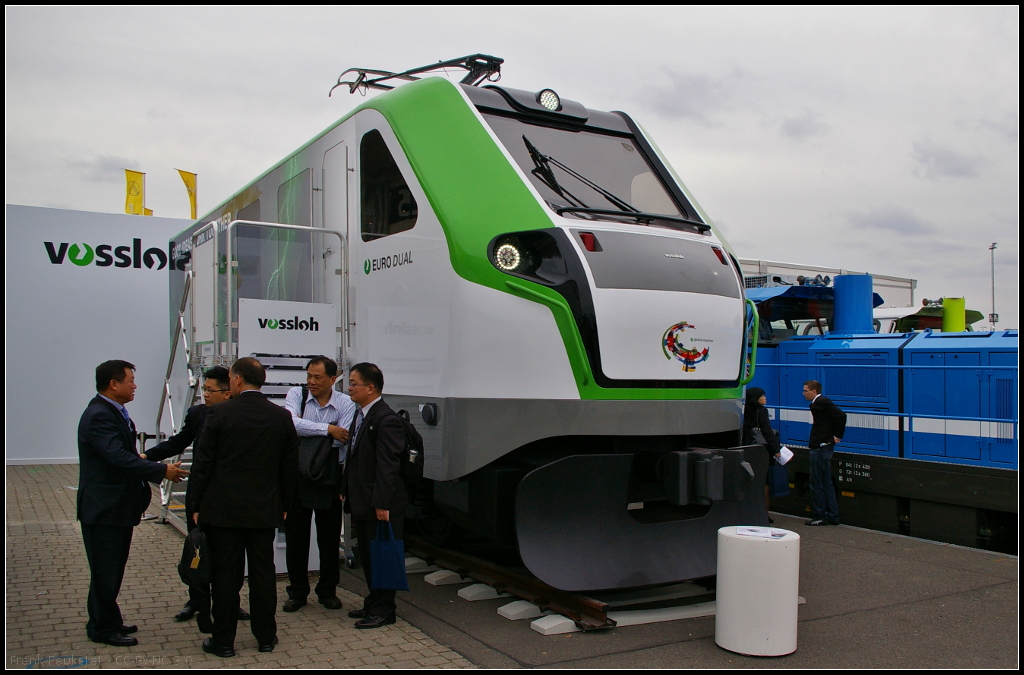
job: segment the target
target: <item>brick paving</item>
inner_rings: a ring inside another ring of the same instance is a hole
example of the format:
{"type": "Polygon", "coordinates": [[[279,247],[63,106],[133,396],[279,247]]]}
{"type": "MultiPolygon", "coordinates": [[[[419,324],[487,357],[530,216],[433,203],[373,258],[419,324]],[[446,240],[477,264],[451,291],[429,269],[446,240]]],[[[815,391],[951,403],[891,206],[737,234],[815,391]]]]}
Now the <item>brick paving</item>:
{"type": "MultiPolygon", "coordinates": [[[[92,643],[85,632],[89,570],[75,511],[78,465],[7,466],[6,643],[6,668],[42,667],[159,668],[197,667],[308,668],[472,668],[473,663],[423,633],[400,617],[395,625],[370,631],[355,630],[346,610],[362,605],[359,596],[338,587],[344,610],[330,611],[313,601],[296,613],[277,612],[279,644],[273,653],[258,653],[247,622],[240,622],[235,645],[236,658],[223,659],[203,653],[195,620],[178,624],[172,617],[188,597],[176,571],[183,537],[175,528],[150,520],[137,526],[119,600],[126,623],[139,624],[139,646],[125,648],[92,643]]],[[[285,598],[286,580],[278,578],[278,608],[285,598]]],[[[149,513],[157,513],[159,502],[156,492],[149,513]]],[[[247,588],[242,589],[242,607],[248,607],[247,588]]]]}

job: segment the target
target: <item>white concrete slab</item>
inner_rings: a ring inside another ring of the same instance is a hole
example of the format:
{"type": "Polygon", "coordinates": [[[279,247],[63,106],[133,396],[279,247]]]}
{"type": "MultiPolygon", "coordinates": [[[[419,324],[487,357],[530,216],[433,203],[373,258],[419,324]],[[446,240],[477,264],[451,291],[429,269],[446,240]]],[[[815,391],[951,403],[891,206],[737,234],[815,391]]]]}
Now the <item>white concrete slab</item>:
{"type": "Polygon", "coordinates": [[[407,573],[425,573],[435,571],[439,569],[437,566],[430,565],[425,561],[419,558],[412,556],[405,558],[406,570],[407,573]]]}
{"type": "Polygon", "coordinates": [[[543,610],[536,605],[526,600],[518,600],[502,606],[498,608],[497,613],[507,619],[514,620],[532,619],[553,614],[552,610],[543,610]]]}
{"type": "Polygon", "coordinates": [[[468,601],[475,601],[488,600],[507,597],[512,597],[507,593],[500,593],[495,589],[489,585],[480,583],[463,588],[458,591],[458,596],[468,601]]]}
{"type": "Polygon", "coordinates": [[[439,570],[425,575],[424,580],[429,584],[437,586],[446,585],[453,585],[467,582],[471,579],[461,577],[457,572],[446,570],[439,570]]]}
{"type": "Polygon", "coordinates": [[[572,620],[561,615],[554,614],[539,618],[531,622],[531,628],[543,635],[553,635],[576,632],[581,632],[582,629],[578,628],[572,620]]]}

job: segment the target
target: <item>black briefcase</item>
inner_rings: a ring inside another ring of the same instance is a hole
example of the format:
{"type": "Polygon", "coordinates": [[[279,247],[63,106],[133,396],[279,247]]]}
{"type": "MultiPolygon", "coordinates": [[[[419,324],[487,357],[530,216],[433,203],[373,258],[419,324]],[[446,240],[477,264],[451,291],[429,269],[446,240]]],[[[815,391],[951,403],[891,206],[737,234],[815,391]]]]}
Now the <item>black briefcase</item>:
{"type": "Polygon", "coordinates": [[[212,562],[209,556],[209,548],[206,541],[205,534],[198,525],[185,538],[181,559],[178,566],[179,577],[187,585],[200,589],[206,588],[210,584],[212,576],[211,572],[212,562]]]}

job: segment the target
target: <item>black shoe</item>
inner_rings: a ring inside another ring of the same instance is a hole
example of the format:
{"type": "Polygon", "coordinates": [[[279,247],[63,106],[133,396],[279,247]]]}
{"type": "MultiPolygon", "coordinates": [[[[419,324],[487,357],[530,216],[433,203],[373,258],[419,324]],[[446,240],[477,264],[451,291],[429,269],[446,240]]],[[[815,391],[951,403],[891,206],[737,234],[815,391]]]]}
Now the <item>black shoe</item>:
{"type": "Polygon", "coordinates": [[[355,628],[360,629],[370,629],[377,628],[396,623],[396,616],[393,614],[386,617],[369,616],[355,623],[355,628]]]}
{"type": "Polygon", "coordinates": [[[245,609],[239,608],[237,616],[238,620],[250,620],[251,616],[245,609]]]}
{"type": "Polygon", "coordinates": [[[364,619],[369,615],[365,609],[353,609],[348,612],[348,617],[355,619],[364,619]]]}
{"type": "Polygon", "coordinates": [[[174,615],[174,620],[181,622],[190,620],[198,611],[198,607],[187,603],[181,610],[174,615]]]}
{"type": "Polygon", "coordinates": [[[806,521],[804,525],[811,526],[825,526],[829,525],[829,521],[822,519],[813,519],[815,520],[806,521]]]}
{"type": "Polygon", "coordinates": [[[202,646],[204,652],[223,658],[233,657],[235,654],[233,647],[222,646],[217,644],[212,637],[204,639],[202,646]]]}
{"type": "Polygon", "coordinates": [[[138,625],[123,625],[120,632],[125,635],[136,633],[138,630],[138,625]]]}
{"type": "Polygon", "coordinates": [[[283,611],[288,612],[294,612],[299,610],[299,609],[307,604],[307,600],[304,598],[290,598],[283,604],[283,611]]]}
{"type": "Polygon", "coordinates": [[[266,644],[262,644],[258,646],[258,651],[263,653],[272,652],[279,641],[276,635],[271,642],[266,644]]]}
{"type": "Polygon", "coordinates": [[[833,526],[837,526],[840,525],[840,521],[836,520],[834,521],[829,521],[829,525],[833,526]]]}
{"type": "Polygon", "coordinates": [[[121,646],[126,647],[138,645],[138,641],[136,638],[127,636],[121,632],[117,632],[105,638],[93,638],[93,642],[115,646],[121,646]]]}
{"type": "Polygon", "coordinates": [[[318,602],[326,608],[332,610],[337,610],[342,608],[342,603],[340,599],[335,596],[330,597],[322,597],[318,598],[318,602]]]}

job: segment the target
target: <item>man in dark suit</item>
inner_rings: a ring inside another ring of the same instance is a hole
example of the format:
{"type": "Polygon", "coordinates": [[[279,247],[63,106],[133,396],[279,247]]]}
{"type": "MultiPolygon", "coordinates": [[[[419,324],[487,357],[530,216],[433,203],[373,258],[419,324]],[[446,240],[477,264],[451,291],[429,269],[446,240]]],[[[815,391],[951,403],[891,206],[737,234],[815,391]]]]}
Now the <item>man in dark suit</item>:
{"type": "Polygon", "coordinates": [[[236,361],[230,368],[230,383],[233,399],[210,408],[199,443],[195,449],[191,485],[194,512],[193,519],[205,531],[212,564],[213,636],[203,642],[203,651],[222,657],[234,656],[233,644],[237,628],[239,597],[247,558],[249,576],[251,627],[261,652],[272,652],[276,643],[276,590],[274,556],[275,529],[282,525],[293,496],[296,481],[298,438],[289,413],[269,400],[259,390],[265,382],[265,369],[255,358],[247,357],[236,361]]]}
{"type": "Polygon", "coordinates": [[[91,575],[88,603],[87,634],[92,641],[117,646],[134,646],[139,640],[128,635],[137,631],[137,625],[125,625],[117,601],[129,553],[134,528],[151,501],[151,490],[146,482],[158,483],[165,478],[178,482],[189,473],[180,469],[180,463],[167,465],[144,459],[137,454],[135,427],[124,405],[133,400],[137,386],[134,380],[134,365],[124,360],[110,360],[96,367],[96,386],[98,394],[90,403],[81,418],[78,430],[80,477],[77,495],[77,517],[80,522],[91,575]]]}
{"type": "Polygon", "coordinates": [[[812,526],[839,525],[839,513],[837,499],[831,477],[831,461],[835,447],[841,440],[845,433],[846,413],[841,410],[829,399],[822,395],[822,386],[820,382],[811,380],[804,383],[802,394],[810,403],[813,422],[809,437],[810,459],[810,481],[809,486],[811,491],[813,518],[805,524],[812,526]]]}
{"type": "MultiPolygon", "coordinates": [[[[228,369],[222,366],[216,366],[204,371],[203,398],[205,403],[189,407],[180,431],[141,455],[143,458],[159,461],[172,457],[180,456],[191,446],[195,447],[201,434],[207,412],[210,406],[227,401],[232,397],[230,386],[228,369]]],[[[188,621],[199,611],[199,627],[202,632],[211,632],[209,587],[202,589],[189,586],[189,599],[184,606],[174,617],[176,621],[188,621]]],[[[185,498],[186,524],[189,533],[195,526],[192,516],[191,492],[190,485],[185,498]]],[[[239,620],[249,620],[249,614],[245,610],[239,609],[239,620]]]]}
{"type": "Polygon", "coordinates": [[[350,368],[349,397],[358,406],[350,431],[351,442],[341,488],[346,510],[352,514],[353,530],[359,542],[358,553],[369,591],[362,608],[350,611],[349,617],[360,619],[354,626],[359,629],[376,628],[396,622],[395,590],[372,589],[369,543],[376,538],[377,522],[390,521],[396,539],[403,539],[403,515],[408,499],[400,474],[400,465],[405,449],[405,431],[400,419],[381,397],[384,381],[380,369],[374,364],[360,363],[350,368]]]}

